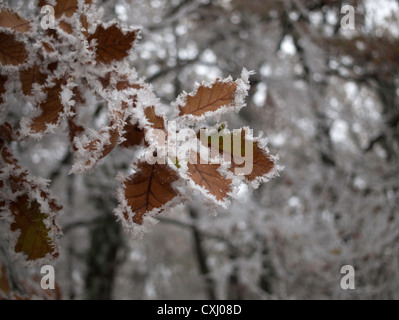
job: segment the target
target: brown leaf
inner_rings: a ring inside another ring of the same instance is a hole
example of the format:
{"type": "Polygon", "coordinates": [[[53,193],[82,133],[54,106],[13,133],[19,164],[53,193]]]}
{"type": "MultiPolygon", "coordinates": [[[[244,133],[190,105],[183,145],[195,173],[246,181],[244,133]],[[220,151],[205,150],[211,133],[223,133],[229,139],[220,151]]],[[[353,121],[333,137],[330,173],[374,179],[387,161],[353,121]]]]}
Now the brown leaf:
{"type": "Polygon", "coordinates": [[[19,74],[23,93],[26,95],[31,95],[34,82],[35,83],[39,83],[37,84],[42,85],[45,83],[47,76],[40,71],[40,67],[37,65],[35,65],[25,70],[21,70],[19,74]]]}
{"type": "Polygon", "coordinates": [[[143,142],[144,138],[144,130],[140,129],[138,125],[139,124],[131,124],[131,118],[129,117],[126,122],[127,122],[126,126],[124,128],[125,133],[122,137],[126,139],[123,143],[120,144],[121,147],[126,148],[132,148],[139,145],[143,142]]]}
{"type": "Polygon", "coordinates": [[[42,41],[42,45],[46,52],[50,54],[51,53],[55,51],[54,47],[53,46],[53,45],[48,42],[44,41],[42,41]]]}
{"type": "Polygon", "coordinates": [[[151,107],[147,107],[144,111],[144,113],[147,119],[151,124],[151,128],[152,127],[156,129],[161,129],[161,130],[165,129],[165,119],[157,114],[154,106],[149,106],[151,107]]]}
{"type": "Polygon", "coordinates": [[[59,23],[59,27],[65,32],[72,35],[73,31],[71,24],[62,20],[59,23]]]}
{"type": "Polygon", "coordinates": [[[198,153],[196,156],[197,157],[196,161],[193,161],[195,156],[190,158],[192,159],[188,164],[188,172],[189,176],[195,184],[206,190],[220,201],[225,201],[228,196],[228,193],[231,192],[231,186],[232,180],[225,178],[218,170],[221,166],[217,164],[200,164],[200,157],[198,153]]]}
{"type": "Polygon", "coordinates": [[[5,197],[4,201],[0,201],[0,216],[5,218],[10,224],[10,230],[16,234],[17,238],[14,249],[15,253],[23,253],[25,257],[28,261],[34,261],[43,258],[48,255],[54,257],[58,256],[56,237],[60,234],[60,230],[55,222],[55,213],[61,210],[61,207],[47,189],[44,183],[39,181],[37,177],[31,176],[27,169],[21,167],[9,149],[3,145],[1,149],[0,170],[4,178],[7,183],[2,183],[1,187],[6,189],[2,192],[5,197]],[[7,171],[2,172],[4,165],[8,165],[7,171]]]}
{"type": "MultiPolygon", "coordinates": [[[[179,175],[166,164],[157,164],[151,165],[145,162],[139,162],[137,166],[137,172],[130,176],[123,182],[125,198],[134,215],[132,218],[133,222],[137,224],[142,224],[144,216],[155,208],[160,209],[170,202],[172,200],[180,194],[176,191],[172,184],[179,179],[179,175]]],[[[126,212],[125,217],[128,221],[129,219],[126,212]]]]}
{"type": "MultiPolygon", "coordinates": [[[[261,177],[267,174],[274,168],[275,164],[271,157],[260,147],[258,142],[254,142],[253,147],[253,155],[252,160],[253,165],[252,172],[245,176],[249,181],[254,181],[256,178],[261,177]]],[[[234,164],[231,169],[243,168],[245,164],[239,165],[234,164]]]]}
{"type": "Polygon", "coordinates": [[[223,155],[226,160],[231,162],[230,171],[234,173],[236,169],[245,167],[245,162],[251,162],[252,166],[251,172],[245,174],[245,178],[250,181],[254,181],[256,178],[264,176],[270,172],[274,168],[275,164],[272,158],[265,150],[261,148],[258,141],[251,141],[246,139],[245,130],[242,129],[240,137],[241,141],[240,142],[241,149],[236,151],[233,142],[234,138],[233,133],[228,133],[220,136],[219,141],[212,141],[211,135],[203,140],[203,144],[208,146],[212,150],[214,150],[221,155],[223,155]],[[224,150],[224,139],[228,139],[227,145],[230,145],[228,150],[224,150]],[[246,144],[252,144],[252,153],[249,149],[246,153],[246,144]],[[241,160],[241,164],[237,162],[241,160]]]}
{"type": "Polygon", "coordinates": [[[200,86],[194,96],[188,95],[186,103],[184,106],[179,106],[180,113],[178,114],[181,116],[188,115],[201,116],[208,112],[215,111],[224,106],[229,106],[234,100],[234,95],[237,87],[236,83],[232,81],[228,82],[222,82],[218,80],[210,87],[200,86]]]}
{"type": "Polygon", "coordinates": [[[28,56],[28,51],[27,51],[24,43],[16,40],[15,36],[11,34],[3,33],[5,32],[0,32],[0,63],[4,65],[12,65],[16,66],[22,64],[27,60],[28,56]]]}
{"type": "Polygon", "coordinates": [[[29,21],[21,17],[16,13],[12,13],[9,9],[2,9],[0,12],[0,27],[3,27],[10,28],[18,32],[23,33],[24,33],[30,30],[30,25],[29,21]]]}
{"type": "Polygon", "coordinates": [[[107,28],[104,28],[103,25],[98,25],[96,30],[94,34],[89,36],[89,41],[90,43],[93,39],[97,40],[96,51],[96,61],[99,63],[109,64],[113,61],[120,61],[128,56],[133,44],[136,39],[138,35],[138,30],[123,32],[115,23],[107,28]]]}
{"type": "Polygon", "coordinates": [[[5,84],[8,79],[8,77],[4,75],[0,74],[0,105],[4,102],[3,95],[6,93],[5,84]]]}
{"type": "Polygon", "coordinates": [[[56,6],[54,7],[55,15],[57,19],[64,15],[69,18],[78,10],[78,0],[57,0],[56,6]]]}
{"type": "Polygon", "coordinates": [[[61,98],[60,95],[62,91],[62,86],[66,85],[67,81],[63,77],[56,82],[54,86],[48,87],[44,90],[47,96],[46,98],[39,106],[42,112],[41,115],[32,119],[32,123],[30,124],[30,128],[34,133],[45,132],[48,124],[57,124],[63,111],[64,107],[61,102],[61,98]]]}
{"type": "MultiPolygon", "coordinates": [[[[14,250],[18,253],[23,253],[27,255],[27,260],[36,260],[44,257],[49,254],[55,258],[58,257],[58,251],[55,245],[49,235],[52,230],[44,223],[49,217],[41,211],[41,207],[37,200],[31,200],[25,193],[24,195],[17,197],[15,201],[11,202],[10,208],[14,221],[11,225],[11,232],[19,231],[20,233],[14,250]]],[[[51,224],[55,226],[55,222],[51,220],[51,224]]]]}

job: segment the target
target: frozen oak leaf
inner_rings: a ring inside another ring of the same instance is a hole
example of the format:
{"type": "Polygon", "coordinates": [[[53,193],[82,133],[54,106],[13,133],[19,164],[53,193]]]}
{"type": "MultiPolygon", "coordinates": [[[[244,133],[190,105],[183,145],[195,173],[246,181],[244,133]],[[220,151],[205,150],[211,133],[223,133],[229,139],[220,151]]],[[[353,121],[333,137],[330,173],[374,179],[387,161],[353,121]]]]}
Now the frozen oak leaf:
{"type": "MultiPolygon", "coordinates": [[[[276,169],[276,159],[268,154],[268,151],[260,146],[260,142],[254,141],[253,144],[253,154],[248,156],[250,157],[244,161],[251,161],[252,165],[252,170],[246,174],[244,174],[246,179],[247,179],[251,182],[259,180],[261,182],[264,178],[268,180],[271,172],[273,176],[276,169]]],[[[232,167],[233,170],[243,168],[246,164],[237,164],[233,162],[232,167]]],[[[243,140],[243,148],[245,148],[245,144],[243,140]]],[[[245,150],[243,150],[243,154],[245,154],[245,150]]]]}
{"type": "Polygon", "coordinates": [[[218,154],[230,163],[229,170],[236,175],[240,174],[244,176],[247,181],[251,182],[267,180],[276,173],[280,169],[276,164],[276,158],[270,154],[266,146],[266,142],[259,138],[248,137],[250,129],[248,128],[244,128],[236,132],[231,133],[230,131],[221,130],[212,137],[212,135],[200,137],[202,144],[209,147],[213,155],[218,154]]]}
{"type": "Polygon", "coordinates": [[[44,88],[45,98],[39,105],[40,114],[32,119],[23,119],[21,122],[22,136],[36,136],[40,137],[45,133],[51,132],[54,128],[58,127],[62,119],[69,115],[70,115],[70,107],[76,102],[72,99],[74,96],[72,89],[74,83],[67,80],[65,76],[59,79],[54,79],[55,83],[44,88]]]}
{"type": "Polygon", "coordinates": [[[5,141],[1,140],[0,181],[0,193],[1,197],[0,206],[0,218],[4,219],[9,225],[10,231],[9,237],[11,245],[17,257],[26,262],[40,262],[44,260],[58,257],[57,238],[61,232],[55,221],[56,214],[62,209],[56,199],[51,195],[46,186],[47,182],[40,178],[35,177],[30,174],[27,169],[20,166],[7,146],[3,145],[5,141]]]}
{"type": "MultiPolygon", "coordinates": [[[[21,253],[25,254],[27,260],[35,260],[45,258],[48,254],[54,258],[58,257],[58,251],[50,236],[51,230],[55,228],[57,233],[59,232],[54,222],[50,221],[50,227],[47,226],[48,215],[43,211],[40,203],[35,199],[31,199],[25,194],[18,197],[13,201],[9,205],[14,221],[11,225],[11,231],[20,233],[14,248],[16,253],[21,253]]],[[[58,209],[58,207],[54,208],[51,209],[58,209]]]]}
{"type": "Polygon", "coordinates": [[[15,35],[11,33],[7,33],[1,30],[0,35],[0,64],[7,66],[9,65],[16,66],[23,64],[28,58],[28,52],[23,42],[17,40],[15,35]]]}
{"type": "Polygon", "coordinates": [[[123,31],[117,24],[113,24],[107,27],[101,24],[97,26],[95,33],[88,37],[89,43],[96,39],[95,52],[95,59],[98,63],[109,64],[115,61],[121,61],[126,58],[129,54],[132,47],[134,43],[137,38],[139,31],[138,29],[130,31],[123,31]]]}
{"type": "Polygon", "coordinates": [[[213,117],[218,114],[234,111],[238,112],[245,104],[244,99],[249,88],[249,82],[248,78],[251,73],[244,69],[241,78],[234,82],[231,77],[229,77],[223,80],[218,79],[214,82],[208,85],[202,84],[197,88],[196,92],[189,94],[184,93],[179,97],[175,103],[178,105],[180,117],[187,117],[194,120],[201,120],[205,117],[213,117]]]}
{"type": "Polygon", "coordinates": [[[9,9],[3,8],[4,9],[0,9],[0,27],[10,28],[17,32],[24,33],[30,30],[30,25],[29,21],[21,17],[16,13],[11,12],[9,9]]]}
{"type": "Polygon", "coordinates": [[[116,212],[123,224],[129,228],[143,224],[146,216],[152,216],[157,213],[166,208],[173,200],[178,198],[180,194],[175,185],[180,178],[176,171],[167,164],[155,164],[151,165],[144,161],[139,161],[134,168],[136,172],[127,177],[122,179],[122,186],[118,192],[119,205],[116,212]]]}
{"type": "Polygon", "coordinates": [[[207,112],[212,112],[217,110],[221,107],[231,105],[234,99],[234,93],[236,89],[236,84],[233,82],[222,82],[218,80],[210,87],[200,86],[197,91],[195,95],[188,95],[186,104],[179,107],[180,111],[180,116],[191,114],[191,115],[200,116],[204,115],[207,112]]]}
{"type": "Polygon", "coordinates": [[[225,205],[226,202],[232,190],[232,180],[225,177],[219,172],[221,166],[218,164],[209,164],[211,163],[201,164],[200,157],[198,153],[195,155],[191,155],[191,158],[188,164],[188,176],[193,184],[195,189],[201,190],[204,194],[209,195],[217,200],[221,205],[225,205]]]}

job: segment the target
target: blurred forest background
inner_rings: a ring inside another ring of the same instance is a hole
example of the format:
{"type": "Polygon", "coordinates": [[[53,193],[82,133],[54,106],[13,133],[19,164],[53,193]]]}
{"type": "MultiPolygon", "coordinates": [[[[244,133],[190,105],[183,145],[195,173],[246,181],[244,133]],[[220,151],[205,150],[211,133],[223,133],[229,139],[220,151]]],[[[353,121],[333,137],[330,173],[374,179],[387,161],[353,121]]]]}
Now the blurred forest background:
{"type": "MultiPolygon", "coordinates": [[[[141,240],[133,240],[124,232],[113,213],[116,203],[115,168],[131,161],[127,153],[118,152],[106,158],[94,173],[82,176],[68,175],[72,161],[67,139],[62,132],[37,142],[19,146],[19,158],[33,173],[51,179],[51,188],[65,208],[59,222],[64,234],[60,239],[61,255],[55,266],[56,279],[62,299],[399,299],[399,9],[399,1],[348,0],[344,2],[333,0],[98,0],[104,9],[104,21],[116,19],[127,25],[142,25],[141,38],[130,60],[139,74],[152,84],[163,103],[168,104],[183,90],[191,92],[196,82],[229,76],[239,77],[243,67],[256,72],[251,78],[251,90],[247,107],[229,120],[232,128],[247,125],[268,137],[270,152],[280,156],[280,164],[286,166],[281,176],[255,190],[242,189],[228,210],[209,210],[198,197],[160,216],[160,222],[141,240]],[[356,290],[341,290],[341,268],[344,264],[355,267],[356,290]],[[341,28],[342,5],[353,5],[355,14],[355,30],[341,28]]],[[[29,11],[29,1],[6,1],[12,9],[22,5],[29,11]]],[[[13,271],[16,278],[39,271],[22,269],[13,271]]],[[[98,112],[97,124],[106,122],[105,113],[98,112]]],[[[6,249],[0,245],[2,259],[7,259],[6,249]]]]}

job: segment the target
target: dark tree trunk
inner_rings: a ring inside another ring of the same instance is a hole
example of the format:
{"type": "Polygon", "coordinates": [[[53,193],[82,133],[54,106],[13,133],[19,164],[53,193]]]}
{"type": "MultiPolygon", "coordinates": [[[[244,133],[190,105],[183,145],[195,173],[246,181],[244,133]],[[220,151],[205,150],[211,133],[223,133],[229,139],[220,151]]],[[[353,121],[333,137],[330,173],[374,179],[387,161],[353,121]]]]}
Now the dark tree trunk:
{"type": "Polygon", "coordinates": [[[113,215],[108,214],[102,218],[99,218],[96,224],[91,230],[90,234],[91,246],[88,252],[87,259],[87,270],[85,280],[86,293],[87,299],[94,300],[108,300],[112,299],[112,292],[116,273],[119,263],[119,252],[123,244],[123,240],[120,226],[113,215]]]}
{"type": "MultiPolygon", "coordinates": [[[[210,274],[210,269],[207,262],[207,255],[205,250],[202,244],[202,237],[200,232],[193,222],[192,232],[194,243],[194,248],[197,259],[200,274],[204,278],[205,284],[205,289],[208,300],[216,300],[215,285],[214,281],[210,274]]],[[[197,213],[194,208],[189,207],[189,213],[192,219],[195,220],[197,219],[197,213]]]]}

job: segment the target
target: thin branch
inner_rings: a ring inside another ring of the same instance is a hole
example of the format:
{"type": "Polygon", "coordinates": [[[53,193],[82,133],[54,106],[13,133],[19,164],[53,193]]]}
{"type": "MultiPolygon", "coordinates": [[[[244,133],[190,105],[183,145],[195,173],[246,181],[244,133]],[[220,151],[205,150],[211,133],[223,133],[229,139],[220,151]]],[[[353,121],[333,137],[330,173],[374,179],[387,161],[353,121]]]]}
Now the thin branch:
{"type": "MultiPolygon", "coordinates": [[[[208,296],[208,300],[216,300],[215,283],[211,276],[211,272],[207,262],[207,254],[202,244],[202,237],[197,227],[193,223],[192,230],[195,250],[200,273],[205,280],[206,291],[208,296]]],[[[193,207],[189,207],[189,213],[192,219],[197,219],[197,213],[193,207]]]]}
{"type": "Polygon", "coordinates": [[[177,64],[173,66],[164,68],[159,71],[148,78],[147,77],[147,82],[150,83],[154,82],[154,81],[163,76],[164,76],[173,71],[178,72],[182,69],[198,61],[199,59],[199,55],[193,59],[181,61],[177,64]]]}

